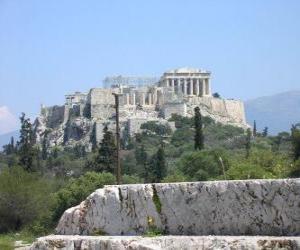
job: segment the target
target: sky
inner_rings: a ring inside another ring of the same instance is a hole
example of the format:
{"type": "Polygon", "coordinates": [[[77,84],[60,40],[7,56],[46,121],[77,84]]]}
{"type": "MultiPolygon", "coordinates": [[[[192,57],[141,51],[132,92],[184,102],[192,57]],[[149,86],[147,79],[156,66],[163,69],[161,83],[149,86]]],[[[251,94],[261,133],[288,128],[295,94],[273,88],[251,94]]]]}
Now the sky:
{"type": "Polygon", "coordinates": [[[18,127],[16,119],[23,112],[33,119],[39,112],[41,103],[47,106],[64,103],[64,95],[77,91],[87,92],[91,87],[101,87],[103,78],[110,75],[159,76],[166,70],[187,66],[212,71],[212,91],[220,93],[222,97],[246,100],[300,88],[299,74],[300,70],[300,0],[282,0],[209,0],[205,1],[195,0],[143,0],[89,0],[85,1],[67,0],[0,0],[0,124],[0,134],[18,127]]]}

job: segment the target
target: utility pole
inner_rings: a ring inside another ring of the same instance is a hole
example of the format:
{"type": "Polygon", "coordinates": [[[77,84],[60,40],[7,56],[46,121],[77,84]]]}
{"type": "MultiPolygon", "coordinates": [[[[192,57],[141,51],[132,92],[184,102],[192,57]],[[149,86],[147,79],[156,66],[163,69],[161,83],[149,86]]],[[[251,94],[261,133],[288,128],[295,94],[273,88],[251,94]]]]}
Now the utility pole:
{"type": "Polygon", "coordinates": [[[121,183],[121,172],[120,155],[120,135],[119,118],[119,96],[123,95],[119,93],[113,93],[113,94],[115,98],[115,102],[116,118],[116,144],[117,148],[116,152],[117,160],[116,168],[117,180],[117,184],[120,185],[121,183]]]}

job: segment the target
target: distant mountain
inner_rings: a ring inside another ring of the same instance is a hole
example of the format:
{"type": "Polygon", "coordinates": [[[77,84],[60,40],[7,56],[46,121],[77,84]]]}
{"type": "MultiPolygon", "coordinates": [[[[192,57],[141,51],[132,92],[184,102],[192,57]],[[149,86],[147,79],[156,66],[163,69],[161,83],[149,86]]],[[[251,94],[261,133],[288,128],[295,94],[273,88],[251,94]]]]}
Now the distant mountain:
{"type": "Polygon", "coordinates": [[[0,135],[0,151],[4,150],[3,149],[2,147],[10,142],[10,138],[13,136],[15,140],[15,143],[18,139],[19,135],[19,131],[12,131],[14,132],[10,132],[5,134],[0,135]]]}
{"type": "Polygon", "coordinates": [[[266,125],[269,129],[270,134],[276,134],[282,131],[290,131],[291,125],[300,122],[300,91],[290,91],[270,96],[261,97],[251,100],[245,102],[246,117],[249,124],[253,126],[253,121],[256,120],[258,131],[262,131],[266,125]]]}

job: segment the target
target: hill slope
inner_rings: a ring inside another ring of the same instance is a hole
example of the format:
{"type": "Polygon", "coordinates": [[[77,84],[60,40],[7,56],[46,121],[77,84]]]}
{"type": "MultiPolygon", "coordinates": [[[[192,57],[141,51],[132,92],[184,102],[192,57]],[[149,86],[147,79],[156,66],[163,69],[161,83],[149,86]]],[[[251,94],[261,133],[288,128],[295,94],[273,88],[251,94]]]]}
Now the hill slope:
{"type": "Polygon", "coordinates": [[[282,131],[289,131],[292,124],[299,123],[300,121],[300,91],[290,91],[270,96],[261,97],[251,100],[245,102],[245,106],[247,122],[252,125],[254,120],[256,120],[259,132],[266,126],[268,127],[271,134],[275,134],[282,131]]]}

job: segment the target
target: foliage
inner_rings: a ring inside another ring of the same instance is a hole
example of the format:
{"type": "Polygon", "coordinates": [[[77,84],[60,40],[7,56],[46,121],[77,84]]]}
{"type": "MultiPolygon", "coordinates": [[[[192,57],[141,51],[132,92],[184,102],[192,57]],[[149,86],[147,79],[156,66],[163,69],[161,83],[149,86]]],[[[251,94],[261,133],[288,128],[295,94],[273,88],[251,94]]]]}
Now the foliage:
{"type": "Polygon", "coordinates": [[[291,131],[291,138],[293,149],[293,156],[295,161],[299,159],[300,157],[300,126],[299,124],[297,125],[293,125],[291,131]]]}
{"type": "Polygon", "coordinates": [[[30,171],[34,171],[34,164],[33,166],[35,155],[36,157],[36,150],[34,147],[35,141],[33,128],[29,118],[26,118],[24,113],[23,112],[20,118],[21,125],[20,134],[20,139],[18,143],[18,150],[20,165],[24,167],[25,170],[30,171]]]}
{"type": "Polygon", "coordinates": [[[246,158],[248,158],[250,154],[251,144],[251,132],[250,128],[247,129],[246,140],[245,146],[246,152],[246,158]]]}
{"type": "Polygon", "coordinates": [[[300,178],[300,159],[296,161],[292,164],[291,165],[290,174],[289,172],[289,177],[296,178],[300,178]]]}
{"type": "Polygon", "coordinates": [[[266,127],[263,129],[262,136],[263,137],[267,137],[268,135],[268,127],[266,127]]]}
{"type": "Polygon", "coordinates": [[[3,152],[7,155],[8,155],[12,154],[16,152],[16,149],[14,141],[14,137],[12,135],[10,142],[6,145],[3,146],[3,152]]]}
{"type": "Polygon", "coordinates": [[[156,121],[149,121],[145,123],[144,122],[141,126],[141,129],[143,129],[156,133],[158,135],[162,136],[171,134],[172,131],[169,125],[167,123],[166,125],[157,123],[156,121]]]}
{"type": "Polygon", "coordinates": [[[198,151],[190,153],[186,153],[176,164],[179,171],[189,178],[190,180],[199,181],[205,181],[210,179],[215,178],[223,174],[222,166],[220,161],[220,157],[221,157],[225,167],[225,170],[228,170],[229,162],[227,154],[222,150],[204,150],[202,151],[198,151]]]}
{"type": "Polygon", "coordinates": [[[24,226],[34,222],[47,214],[48,208],[51,204],[51,198],[49,195],[53,189],[51,182],[44,178],[39,177],[38,175],[29,173],[25,171],[20,167],[11,167],[13,168],[1,170],[0,179],[0,232],[7,232],[21,229],[24,226]]]}
{"type": "Polygon", "coordinates": [[[256,137],[257,133],[257,129],[256,122],[254,119],[253,130],[253,136],[256,137]]]}
{"type": "Polygon", "coordinates": [[[157,213],[159,214],[161,213],[161,209],[162,205],[156,189],[155,185],[152,185],[153,193],[152,199],[154,204],[156,208],[157,213]]]}
{"type": "Polygon", "coordinates": [[[263,169],[261,166],[250,163],[240,163],[242,164],[237,164],[230,167],[230,168],[226,173],[227,177],[229,177],[229,179],[240,179],[238,180],[245,179],[256,179],[269,178],[273,178],[273,175],[272,175],[263,169]]]}
{"type": "Polygon", "coordinates": [[[143,181],[139,176],[135,175],[123,175],[122,178],[122,183],[125,184],[132,184],[143,183],[143,181]]]}
{"type": "Polygon", "coordinates": [[[221,98],[220,94],[217,92],[216,92],[211,95],[215,98],[221,98]]]}
{"type": "Polygon", "coordinates": [[[74,206],[78,204],[83,200],[91,193],[95,191],[96,189],[101,188],[105,185],[111,184],[115,184],[115,177],[110,173],[105,173],[87,172],[82,176],[76,179],[73,178],[69,180],[66,186],[54,194],[55,202],[53,208],[53,221],[57,221],[65,210],[70,207],[74,206]]]}
{"type": "Polygon", "coordinates": [[[202,150],[204,147],[204,139],[203,130],[202,117],[200,112],[200,108],[198,107],[197,106],[194,110],[195,113],[194,118],[195,135],[194,136],[194,146],[195,150],[202,150]]]}
{"type": "Polygon", "coordinates": [[[152,182],[159,182],[166,176],[167,172],[167,167],[165,158],[164,147],[162,144],[158,149],[156,153],[152,158],[150,164],[151,168],[150,169],[152,177],[152,182]]]}
{"type": "Polygon", "coordinates": [[[100,146],[98,150],[98,153],[95,159],[95,171],[100,172],[104,171],[112,173],[116,172],[115,171],[116,151],[116,149],[115,138],[112,132],[108,130],[108,126],[105,126],[103,132],[103,138],[100,144],[100,146]]]}
{"type": "Polygon", "coordinates": [[[188,181],[188,177],[184,175],[181,173],[175,173],[168,175],[161,181],[165,183],[179,182],[183,182],[188,181]]]}

